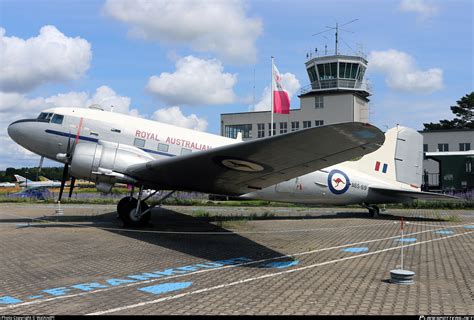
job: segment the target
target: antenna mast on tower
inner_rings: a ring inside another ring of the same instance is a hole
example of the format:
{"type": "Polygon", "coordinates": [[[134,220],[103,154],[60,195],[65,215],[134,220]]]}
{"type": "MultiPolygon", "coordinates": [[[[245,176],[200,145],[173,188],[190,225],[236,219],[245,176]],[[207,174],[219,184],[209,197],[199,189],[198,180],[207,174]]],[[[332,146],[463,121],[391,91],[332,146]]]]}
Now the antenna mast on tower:
{"type": "Polygon", "coordinates": [[[326,32],[331,30],[335,30],[335,55],[338,55],[339,53],[338,46],[339,48],[339,30],[343,31],[352,32],[350,31],[339,28],[342,27],[352,23],[360,19],[354,19],[341,25],[337,24],[339,23],[337,21],[335,27],[330,26],[326,26],[327,29],[317,33],[313,34],[312,36],[318,35],[326,32]]]}

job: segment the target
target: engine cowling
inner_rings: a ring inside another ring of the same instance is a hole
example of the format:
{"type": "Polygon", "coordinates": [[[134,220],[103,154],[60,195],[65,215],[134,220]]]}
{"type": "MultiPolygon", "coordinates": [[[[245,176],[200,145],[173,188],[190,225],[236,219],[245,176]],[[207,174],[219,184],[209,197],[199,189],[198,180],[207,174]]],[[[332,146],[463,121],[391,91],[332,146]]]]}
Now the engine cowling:
{"type": "Polygon", "coordinates": [[[70,166],[70,171],[72,176],[85,179],[96,182],[96,184],[102,186],[100,191],[107,191],[106,186],[110,186],[109,190],[114,183],[134,183],[133,178],[124,175],[125,170],[131,165],[142,163],[154,160],[154,158],[142,150],[132,146],[105,141],[100,141],[96,144],[88,143],[79,143],[75,147],[70,166]]]}

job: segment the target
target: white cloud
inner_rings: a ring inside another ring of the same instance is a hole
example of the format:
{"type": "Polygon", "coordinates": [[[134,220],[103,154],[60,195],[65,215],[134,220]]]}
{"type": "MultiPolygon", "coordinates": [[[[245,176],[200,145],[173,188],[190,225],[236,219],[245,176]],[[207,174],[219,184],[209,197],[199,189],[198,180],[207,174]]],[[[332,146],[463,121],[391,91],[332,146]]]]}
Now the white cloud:
{"type": "Polygon", "coordinates": [[[402,0],[400,4],[400,8],[402,11],[409,12],[413,12],[419,15],[419,17],[423,20],[437,15],[439,10],[437,6],[435,4],[427,2],[426,0],[402,0]]]}
{"type": "Polygon", "coordinates": [[[179,107],[175,106],[172,107],[158,110],[152,115],[152,119],[157,121],[166,123],[195,130],[204,131],[207,129],[208,123],[205,119],[199,117],[194,114],[187,116],[183,114],[179,107]]]}
{"type": "Polygon", "coordinates": [[[439,68],[431,68],[425,71],[418,69],[413,58],[406,53],[392,49],[384,51],[372,51],[370,54],[368,59],[369,63],[368,67],[370,71],[385,73],[387,85],[391,88],[400,91],[419,92],[426,92],[428,93],[440,90],[443,86],[443,70],[439,68]]]}
{"type": "Polygon", "coordinates": [[[204,60],[191,56],[187,56],[176,61],[176,71],[173,73],[162,72],[159,76],[151,76],[147,85],[147,90],[161,99],[169,105],[182,105],[225,104],[234,102],[236,98],[233,88],[237,81],[237,75],[223,72],[223,67],[221,62],[215,59],[209,60],[204,60]]]}
{"type": "Polygon", "coordinates": [[[11,37],[5,36],[5,29],[0,28],[0,79],[0,90],[10,92],[27,92],[45,83],[58,82],[77,79],[83,75],[89,68],[92,55],[90,43],[85,40],[78,37],[75,38],[67,37],[55,27],[49,25],[41,28],[38,36],[24,40],[13,36],[11,37]]]}
{"type": "Polygon", "coordinates": [[[237,0],[165,0],[160,1],[138,0],[108,0],[104,6],[104,13],[130,26],[129,34],[134,37],[140,38],[150,41],[163,41],[169,43],[190,45],[193,50],[216,53],[224,61],[238,64],[255,62],[257,51],[255,45],[256,40],[262,32],[262,23],[260,19],[247,17],[244,2],[237,0]]]}
{"type": "MultiPolygon", "coordinates": [[[[282,85],[283,89],[287,91],[290,98],[290,104],[292,97],[298,90],[301,86],[299,81],[294,74],[290,73],[281,74],[282,80],[282,85]]],[[[260,101],[256,105],[249,108],[250,111],[267,111],[271,110],[271,93],[270,86],[267,86],[263,91],[260,101]]],[[[294,105],[294,101],[292,104],[294,105]]]]}

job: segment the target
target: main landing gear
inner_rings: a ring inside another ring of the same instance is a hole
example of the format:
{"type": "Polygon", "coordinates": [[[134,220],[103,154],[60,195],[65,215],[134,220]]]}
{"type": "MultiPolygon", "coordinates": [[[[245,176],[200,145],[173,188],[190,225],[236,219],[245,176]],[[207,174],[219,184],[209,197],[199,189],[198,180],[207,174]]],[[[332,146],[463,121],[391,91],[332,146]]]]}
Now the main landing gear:
{"type": "Polygon", "coordinates": [[[142,199],[143,191],[143,186],[141,186],[138,194],[138,198],[133,198],[134,189],[132,188],[130,195],[121,199],[117,205],[117,212],[120,219],[122,220],[124,227],[132,227],[139,228],[144,227],[148,225],[151,217],[151,211],[155,206],[160,204],[167,198],[172,195],[176,191],[172,191],[158,201],[158,203],[150,207],[145,201],[157,193],[159,190],[153,192],[144,199],[142,199]]]}
{"type": "Polygon", "coordinates": [[[379,216],[380,211],[379,207],[375,205],[370,205],[365,203],[361,205],[369,210],[369,215],[373,218],[378,218],[379,216]]]}

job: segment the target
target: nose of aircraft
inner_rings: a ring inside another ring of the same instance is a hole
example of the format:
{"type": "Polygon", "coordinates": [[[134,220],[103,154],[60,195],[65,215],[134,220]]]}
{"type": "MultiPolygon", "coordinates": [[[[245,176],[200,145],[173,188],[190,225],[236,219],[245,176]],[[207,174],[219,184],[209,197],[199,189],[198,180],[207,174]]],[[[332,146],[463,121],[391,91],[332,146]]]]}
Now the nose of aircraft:
{"type": "Polygon", "coordinates": [[[20,125],[16,122],[14,122],[9,125],[7,130],[10,137],[11,138],[16,142],[18,143],[18,139],[21,134],[21,132],[20,125]]]}

